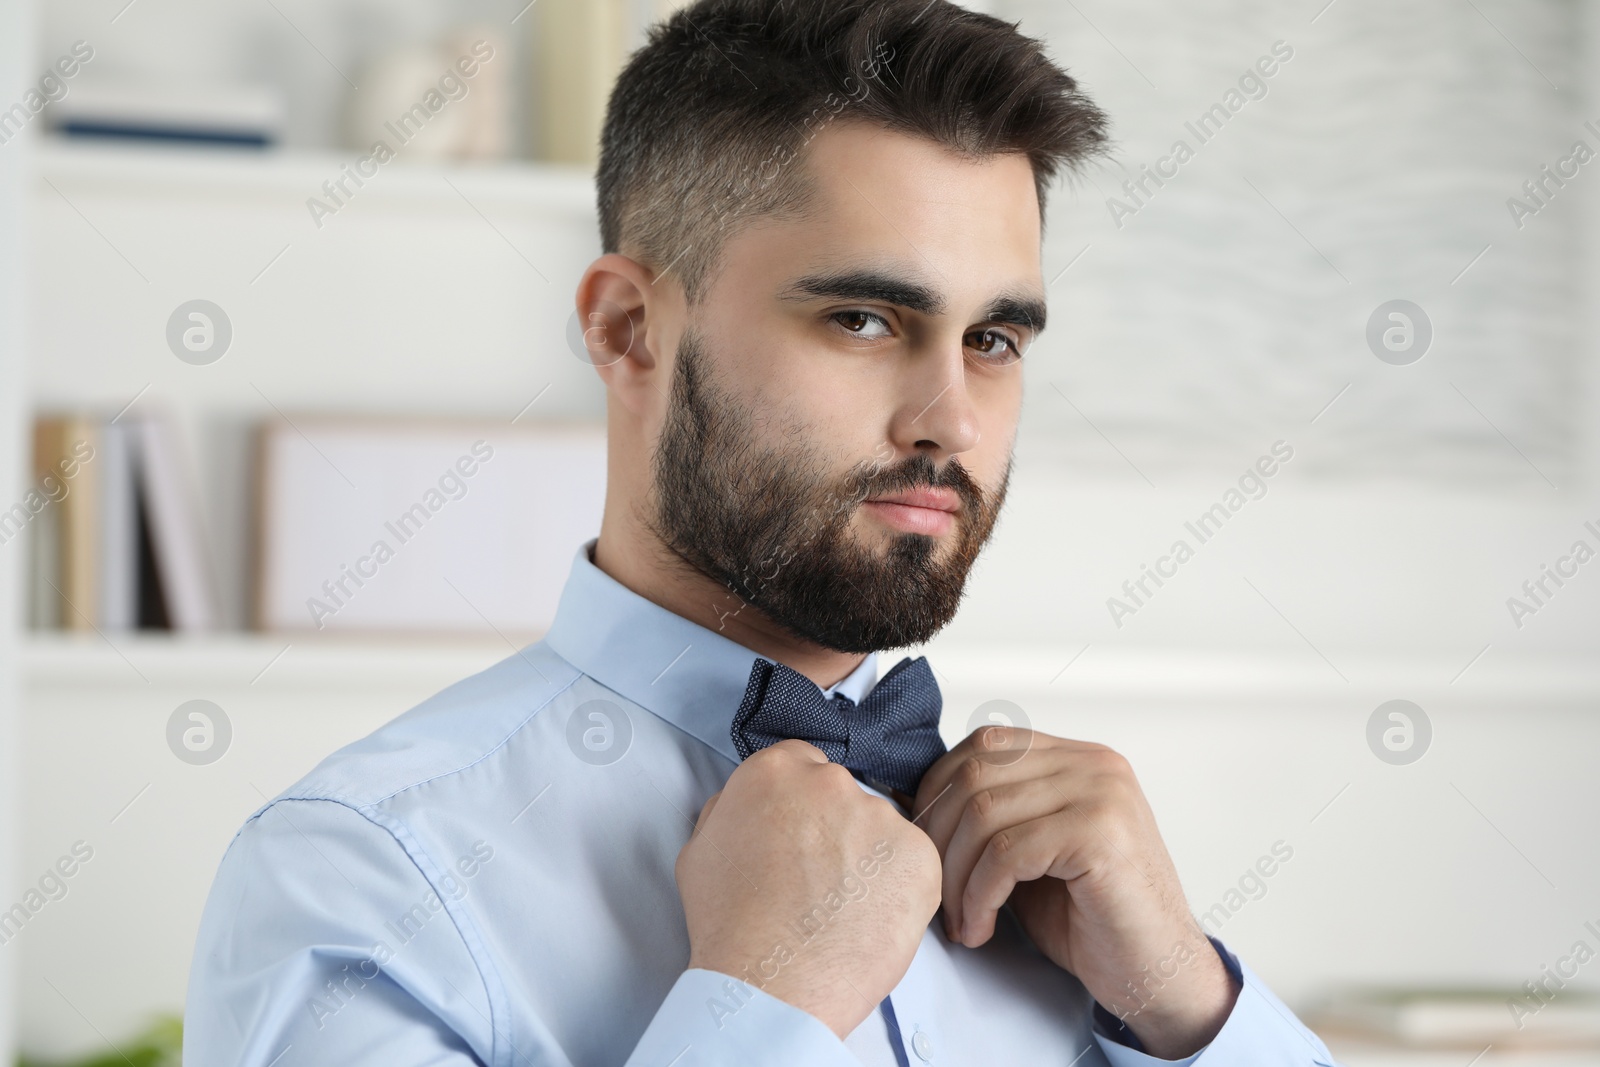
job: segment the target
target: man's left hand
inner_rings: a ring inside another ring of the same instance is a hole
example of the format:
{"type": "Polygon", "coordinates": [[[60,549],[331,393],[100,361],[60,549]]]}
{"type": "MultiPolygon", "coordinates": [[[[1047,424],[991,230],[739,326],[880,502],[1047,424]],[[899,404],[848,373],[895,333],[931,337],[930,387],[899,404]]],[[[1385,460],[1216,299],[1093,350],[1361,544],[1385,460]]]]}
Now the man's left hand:
{"type": "Polygon", "coordinates": [[[1239,989],[1192,916],[1152,812],[1127,760],[1107,747],[1010,727],[984,727],[975,731],[931,767],[921,781],[913,806],[916,821],[938,846],[943,866],[943,906],[947,936],[969,947],[981,946],[993,936],[999,908],[1009,902],[1026,933],[1048,958],[1080,980],[1092,996],[1133,1030],[1149,1055],[1171,1059],[1191,1055],[1212,1041],[1231,1011],[1239,989]]]}

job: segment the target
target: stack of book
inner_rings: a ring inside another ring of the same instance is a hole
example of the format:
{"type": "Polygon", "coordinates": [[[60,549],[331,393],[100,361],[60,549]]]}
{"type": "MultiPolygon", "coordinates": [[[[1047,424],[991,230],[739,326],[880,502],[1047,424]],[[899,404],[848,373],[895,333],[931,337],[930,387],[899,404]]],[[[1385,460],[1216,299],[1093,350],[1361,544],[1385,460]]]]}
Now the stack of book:
{"type": "Polygon", "coordinates": [[[34,628],[108,632],[147,628],[205,632],[216,627],[218,614],[215,589],[189,472],[175,427],[167,418],[124,416],[108,419],[79,415],[38,417],[34,431],[33,478],[24,497],[0,514],[0,543],[25,535],[30,544],[31,582],[30,622],[34,628]]]}
{"type": "Polygon", "coordinates": [[[649,27],[687,4],[689,0],[540,0],[536,31],[540,76],[535,92],[541,133],[536,155],[544,161],[594,166],[598,158],[599,136],[612,86],[631,52],[642,44],[649,27]]]}
{"type": "Polygon", "coordinates": [[[55,129],[65,136],[79,138],[111,138],[127,141],[162,142],[266,148],[281,143],[287,113],[282,94],[271,88],[249,85],[211,85],[180,87],[92,80],[74,88],[70,95],[53,104],[50,112],[55,129]]]}
{"type": "Polygon", "coordinates": [[[1541,989],[1529,985],[1523,989],[1409,989],[1356,991],[1335,999],[1307,1020],[1317,1032],[1332,1042],[1339,1038],[1411,1048],[1460,1049],[1479,1050],[1490,1044],[1496,1049],[1573,1048],[1600,1048],[1600,995],[1576,989],[1552,988],[1548,982],[1541,989]]]}

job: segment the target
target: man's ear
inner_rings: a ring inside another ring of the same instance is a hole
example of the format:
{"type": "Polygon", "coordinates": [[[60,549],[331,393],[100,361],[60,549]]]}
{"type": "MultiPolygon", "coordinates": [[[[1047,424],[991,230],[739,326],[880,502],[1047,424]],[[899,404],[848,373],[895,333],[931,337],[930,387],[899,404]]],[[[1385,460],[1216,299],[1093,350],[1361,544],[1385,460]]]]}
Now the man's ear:
{"type": "Polygon", "coordinates": [[[658,350],[669,331],[675,287],[655,286],[653,273],[635,260],[613,252],[593,261],[580,281],[576,295],[578,321],[582,326],[582,353],[608,387],[628,410],[640,415],[666,394],[666,383],[660,380],[668,369],[658,350]]]}

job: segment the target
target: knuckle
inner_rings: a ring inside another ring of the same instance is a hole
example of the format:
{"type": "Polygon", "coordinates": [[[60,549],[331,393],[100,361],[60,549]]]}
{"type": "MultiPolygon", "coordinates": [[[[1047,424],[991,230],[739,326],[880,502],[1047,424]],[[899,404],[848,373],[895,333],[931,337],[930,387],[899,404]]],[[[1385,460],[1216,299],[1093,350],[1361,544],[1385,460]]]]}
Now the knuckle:
{"type": "Polygon", "coordinates": [[[1089,755],[1096,765],[1106,770],[1129,766],[1127,760],[1118,752],[1108,746],[1096,744],[1089,751],[1089,755]]]}
{"type": "Polygon", "coordinates": [[[985,788],[974,795],[969,804],[969,808],[973,814],[980,822],[988,819],[994,811],[997,801],[992,789],[985,788]]]}
{"type": "Polygon", "coordinates": [[[849,770],[841,765],[831,762],[824,764],[818,764],[816,772],[822,779],[827,788],[836,792],[843,792],[847,790],[859,793],[865,798],[867,794],[861,792],[856,785],[856,780],[849,770]]]}
{"type": "Polygon", "coordinates": [[[786,756],[804,755],[808,749],[814,747],[807,742],[792,738],[787,738],[776,742],[752,754],[750,760],[762,759],[769,761],[786,756]]]}
{"type": "Polygon", "coordinates": [[[975,757],[969,757],[963,760],[957,771],[957,780],[959,785],[968,791],[976,789],[982,780],[985,772],[985,765],[983,761],[975,757]]]}
{"type": "Polygon", "coordinates": [[[1094,828],[1109,833],[1116,813],[1116,806],[1103,797],[1094,797],[1080,800],[1075,803],[1079,812],[1094,828]]]}

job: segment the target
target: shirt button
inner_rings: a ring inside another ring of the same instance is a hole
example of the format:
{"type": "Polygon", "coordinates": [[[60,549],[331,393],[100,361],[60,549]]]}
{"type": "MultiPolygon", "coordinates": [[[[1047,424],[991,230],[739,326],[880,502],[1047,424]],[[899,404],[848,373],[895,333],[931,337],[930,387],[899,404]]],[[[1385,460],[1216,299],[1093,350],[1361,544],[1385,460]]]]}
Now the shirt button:
{"type": "Polygon", "coordinates": [[[921,1030],[916,1030],[912,1039],[913,1050],[919,1058],[925,1062],[931,1062],[933,1056],[932,1041],[928,1034],[921,1030]]]}

